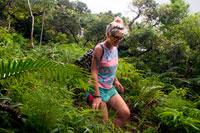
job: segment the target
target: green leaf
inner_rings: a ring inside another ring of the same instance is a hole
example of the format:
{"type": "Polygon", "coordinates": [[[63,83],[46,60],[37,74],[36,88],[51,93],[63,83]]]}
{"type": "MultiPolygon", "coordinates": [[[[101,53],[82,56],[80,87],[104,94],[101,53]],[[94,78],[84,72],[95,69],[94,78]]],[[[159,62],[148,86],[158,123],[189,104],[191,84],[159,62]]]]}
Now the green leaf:
{"type": "Polygon", "coordinates": [[[13,61],[12,65],[13,63],[11,70],[12,75],[13,75],[16,69],[16,61],[13,61]]]}
{"type": "Polygon", "coordinates": [[[19,62],[17,66],[15,72],[16,70],[16,74],[21,72],[21,68],[22,66],[23,60],[19,60],[19,62]]]}
{"type": "Polygon", "coordinates": [[[4,78],[4,70],[5,72],[4,67],[4,61],[2,59],[1,64],[1,70],[0,68],[1,72],[1,78],[4,78]]]}
{"type": "Polygon", "coordinates": [[[7,68],[6,71],[6,75],[9,76],[10,76],[10,72],[11,60],[8,60],[7,68]]]}

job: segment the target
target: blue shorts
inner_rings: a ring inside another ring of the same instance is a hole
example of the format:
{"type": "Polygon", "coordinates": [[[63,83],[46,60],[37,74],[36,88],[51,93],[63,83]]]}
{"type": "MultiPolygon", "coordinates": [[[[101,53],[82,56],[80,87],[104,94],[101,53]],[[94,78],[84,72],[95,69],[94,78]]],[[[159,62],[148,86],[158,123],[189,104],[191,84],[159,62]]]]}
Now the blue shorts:
{"type": "MultiPolygon", "coordinates": [[[[118,93],[114,86],[112,88],[108,89],[104,89],[100,87],[99,88],[100,95],[101,97],[103,102],[108,102],[112,96],[116,95],[118,93]]],[[[91,89],[87,89],[86,92],[86,98],[88,99],[90,94],[92,94],[94,97],[94,92],[93,88],[89,88],[91,89]]]]}

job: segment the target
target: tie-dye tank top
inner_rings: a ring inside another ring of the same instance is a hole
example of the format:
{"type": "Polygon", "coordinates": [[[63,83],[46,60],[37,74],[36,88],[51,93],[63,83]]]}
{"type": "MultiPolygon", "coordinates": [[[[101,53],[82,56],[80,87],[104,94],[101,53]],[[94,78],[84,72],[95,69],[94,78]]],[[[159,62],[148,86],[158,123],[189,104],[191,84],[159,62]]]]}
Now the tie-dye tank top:
{"type": "Polygon", "coordinates": [[[104,43],[99,44],[103,46],[103,54],[101,58],[99,66],[98,79],[98,86],[105,89],[109,89],[112,88],[114,80],[115,74],[117,70],[118,62],[118,52],[117,47],[113,47],[113,49],[111,50],[107,49],[105,45],[104,44],[104,43]]]}

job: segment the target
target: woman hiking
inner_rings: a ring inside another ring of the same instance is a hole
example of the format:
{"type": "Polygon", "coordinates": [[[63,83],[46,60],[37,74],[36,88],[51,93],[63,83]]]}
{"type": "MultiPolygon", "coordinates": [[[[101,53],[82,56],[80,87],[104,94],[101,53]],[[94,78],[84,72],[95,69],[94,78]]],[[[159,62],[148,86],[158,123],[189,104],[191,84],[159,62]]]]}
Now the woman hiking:
{"type": "Polygon", "coordinates": [[[105,41],[100,43],[95,47],[92,59],[91,72],[93,76],[94,82],[94,87],[90,90],[86,92],[87,99],[90,101],[93,109],[98,109],[103,111],[103,115],[102,117],[105,122],[109,121],[108,120],[108,111],[107,106],[111,109],[116,112],[116,116],[113,121],[113,122],[116,127],[120,127],[123,128],[125,124],[128,120],[130,115],[130,111],[128,107],[113,85],[113,82],[119,90],[123,93],[124,89],[120,82],[118,80],[115,74],[117,70],[118,62],[118,51],[117,49],[118,45],[123,38],[124,37],[125,29],[122,19],[120,17],[116,17],[113,22],[112,22],[107,25],[106,32],[106,37],[107,37],[105,41]]]}

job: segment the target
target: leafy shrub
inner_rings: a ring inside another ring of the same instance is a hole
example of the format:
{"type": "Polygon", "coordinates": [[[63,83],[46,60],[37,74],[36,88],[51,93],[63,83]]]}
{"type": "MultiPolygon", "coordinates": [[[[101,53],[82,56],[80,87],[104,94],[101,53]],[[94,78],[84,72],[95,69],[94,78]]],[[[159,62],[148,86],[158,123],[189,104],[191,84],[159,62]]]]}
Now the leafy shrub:
{"type": "Polygon", "coordinates": [[[125,61],[121,59],[119,63],[117,74],[117,76],[119,80],[124,87],[127,92],[128,97],[127,95],[124,99],[131,100],[134,107],[138,106],[139,105],[141,107],[146,103],[150,101],[155,97],[156,97],[157,91],[162,89],[164,86],[164,84],[163,83],[159,81],[159,78],[155,76],[144,78],[142,73],[143,72],[134,68],[133,64],[126,63],[125,61]]]}
{"type": "Polygon", "coordinates": [[[138,83],[142,78],[142,71],[137,70],[134,66],[135,65],[127,63],[124,59],[120,59],[119,61],[117,73],[117,76],[119,80],[128,92],[129,89],[131,89],[131,90],[136,88],[138,87],[138,83]]]}
{"type": "Polygon", "coordinates": [[[22,58],[24,57],[23,50],[22,51],[23,47],[23,46],[27,45],[28,41],[28,40],[23,38],[21,35],[14,33],[8,33],[2,30],[0,30],[0,58],[3,59],[15,59],[22,58]]]}
{"type": "Polygon", "coordinates": [[[51,30],[47,30],[44,35],[45,37],[43,38],[49,41],[47,42],[52,42],[57,43],[58,42],[64,44],[69,42],[69,40],[66,34],[64,34],[60,32],[56,33],[55,31],[51,30]]]}
{"type": "Polygon", "coordinates": [[[172,132],[172,131],[175,132],[196,132],[200,131],[200,119],[199,121],[200,115],[200,110],[196,108],[196,105],[190,101],[187,101],[184,97],[187,91],[185,90],[187,89],[175,89],[168,95],[163,95],[163,96],[159,98],[160,102],[159,107],[156,108],[156,111],[160,119],[161,129],[162,131],[166,130],[172,132]]]}
{"type": "Polygon", "coordinates": [[[48,88],[44,87],[42,88],[36,88],[36,90],[29,93],[25,93],[23,96],[24,105],[21,109],[22,114],[27,116],[26,122],[25,125],[28,131],[29,130],[40,132],[45,132],[53,130],[54,126],[55,128],[63,116],[64,105],[67,104],[69,105],[72,104],[72,100],[70,96],[70,93],[64,88],[48,88]]]}
{"type": "Polygon", "coordinates": [[[54,44],[42,46],[39,46],[34,49],[33,49],[30,51],[26,51],[26,55],[31,58],[34,59],[48,59],[53,60],[57,62],[61,62],[65,64],[68,63],[73,63],[75,60],[76,59],[84,54],[86,50],[83,49],[83,48],[76,44],[63,44],[58,43],[54,44]]]}

